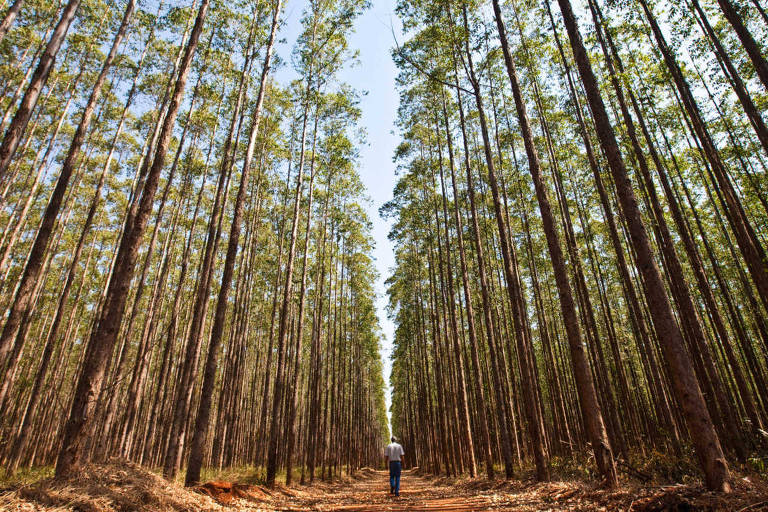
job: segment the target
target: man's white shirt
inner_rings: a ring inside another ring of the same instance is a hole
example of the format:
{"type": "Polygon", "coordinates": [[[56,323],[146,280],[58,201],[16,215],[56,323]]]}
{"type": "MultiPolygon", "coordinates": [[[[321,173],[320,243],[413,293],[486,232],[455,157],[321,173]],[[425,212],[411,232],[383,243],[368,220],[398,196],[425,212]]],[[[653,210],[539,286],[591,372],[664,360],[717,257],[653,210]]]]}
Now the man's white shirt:
{"type": "Polygon", "coordinates": [[[395,461],[401,461],[401,457],[404,455],[404,451],[401,445],[395,442],[388,445],[385,450],[385,455],[390,462],[395,461]]]}

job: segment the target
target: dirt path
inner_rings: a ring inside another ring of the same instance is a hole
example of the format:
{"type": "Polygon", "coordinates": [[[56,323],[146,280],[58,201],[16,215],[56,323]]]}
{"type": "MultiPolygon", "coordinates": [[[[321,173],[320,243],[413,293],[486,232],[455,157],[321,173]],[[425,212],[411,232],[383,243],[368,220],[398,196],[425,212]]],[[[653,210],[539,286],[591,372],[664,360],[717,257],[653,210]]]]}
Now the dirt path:
{"type": "Polygon", "coordinates": [[[595,482],[563,481],[536,483],[530,480],[494,480],[421,476],[409,471],[403,473],[400,498],[389,495],[388,473],[369,469],[358,471],[355,477],[333,482],[316,481],[311,485],[299,485],[289,488],[278,484],[275,489],[223,480],[215,480],[195,488],[185,488],[135,464],[117,459],[102,465],[87,465],[75,476],[67,480],[46,479],[30,484],[0,489],[0,511],[37,512],[89,511],[108,512],[138,511],[147,512],[266,512],[285,511],[406,512],[441,511],[450,512],[513,511],[517,512],[604,511],[659,512],[670,511],[748,512],[768,511],[768,481],[754,475],[734,477],[734,492],[728,495],[707,492],[700,484],[641,485],[629,482],[611,490],[601,489],[595,482]]]}
{"type": "Polygon", "coordinates": [[[389,476],[385,471],[370,471],[365,477],[359,480],[343,484],[336,484],[324,488],[322,494],[306,495],[302,492],[287,498],[284,503],[275,503],[276,510],[312,510],[325,512],[336,511],[354,512],[404,511],[415,512],[428,511],[473,512],[508,509],[508,504],[501,501],[499,496],[490,491],[486,493],[480,492],[467,493],[467,489],[442,485],[407,471],[402,474],[400,497],[389,495],[389,476]]]}
{"type": "Polygon", "coordinates": [[[409,472],[403,472],[400,498],[389,495],[388,474],[383,471],[365,470],[357,479],[343,483],[324,484],[288,489],[283,488],[269,498],[267,510],[285,511],[406,512],[444,511],[449,512],[512,511],[521,512],[609,511],[654,512],[695,510],[716,512],[742,510],[751,512],[768,510],[768,494],[764,485],[742,479],[735,481],[736,488],[732,494],[726,495],[708,492],[700,486],[676,484],[654,487],[621,486],[617,489],[607,490],[586,483],[557,481],[544,483],[518,481],[454,480],[425,477],[409,472]]]}

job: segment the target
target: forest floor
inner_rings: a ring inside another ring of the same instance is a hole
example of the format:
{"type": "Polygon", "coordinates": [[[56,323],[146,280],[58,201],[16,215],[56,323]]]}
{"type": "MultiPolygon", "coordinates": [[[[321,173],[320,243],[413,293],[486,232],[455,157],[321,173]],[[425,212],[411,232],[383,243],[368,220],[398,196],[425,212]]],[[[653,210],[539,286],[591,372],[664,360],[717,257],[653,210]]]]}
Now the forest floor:
{"type": "Polygon", "coordinates": [[[737,477],[734,482],[734,492],[727,495],[706,492],[700,485],[637,486],[626,482],[616,490],[607,491],[586,483],[565,481],[544,483],[437,478],[423,476],[411,471],[404,472],[400,498],[388,494],[388,475],[383,471],[367,469],[358,472],[355,478],[288,488],[279,485],[272,490],[256,485],[216,481],[209,482],[195,489],[186,489],[134,464],[114,460],[110,464],[88,466],[75,477],[65,481],[49,479],[30,484],[0,489],[0,511],[74,511],[89,512],[146,511],[276,511],[413,512],[426,511],[471,512],[507,510],[522,511],[690,511],[768,511],[768,482],[759,477],[737,477]]]}

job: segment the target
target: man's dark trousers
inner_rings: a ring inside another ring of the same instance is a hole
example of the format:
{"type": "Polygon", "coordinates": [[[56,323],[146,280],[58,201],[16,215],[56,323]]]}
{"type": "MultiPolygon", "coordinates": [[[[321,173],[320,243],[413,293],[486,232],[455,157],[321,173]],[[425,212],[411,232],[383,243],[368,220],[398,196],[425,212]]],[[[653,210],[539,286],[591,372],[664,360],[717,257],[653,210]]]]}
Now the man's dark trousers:
{"type": "Polygon", "coordinates": [[[391,491],[397,496],[399,496],[400,483],[400,479],[402,468],[401,461],[389,461],[390,479],[390,485],[391,491]]]}

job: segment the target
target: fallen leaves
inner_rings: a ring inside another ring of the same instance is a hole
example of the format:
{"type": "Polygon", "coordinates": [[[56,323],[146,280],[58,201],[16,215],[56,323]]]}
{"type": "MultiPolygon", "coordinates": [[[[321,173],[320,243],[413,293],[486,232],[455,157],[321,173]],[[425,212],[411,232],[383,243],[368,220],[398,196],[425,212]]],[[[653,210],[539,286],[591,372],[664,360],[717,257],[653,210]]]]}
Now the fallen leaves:
{"type": "Polygon", "coordinates": [[[410,471],[403,474],[401,497],[395,497],[388,494],[388,475],[367,467],[351,477],[289,488],[281,485],[271,489],[254,485],[214,479],[192,489],[168,482],[151,471],[125,461],[115,460],[107,464],[87,466],[77,477],[66,480],[47,479],[0,495],[0,510],[57,512],[62,511],[112,512],[132,510],[153,511],[243,511],[394,512],[474,512],[512,510],[520,512],[569,511],[615,511],[648,512],[677,511],[728,511],[751,512],[768,511],[768,484],[762,477],[751,475],[734,478],[732,494],[711,493],[696,483],[656,485],[627,481],[615,489],[607,490],[594,483],[573,480],[538,483],[528,480],[493,480],[423,476],[410,471]]]}

